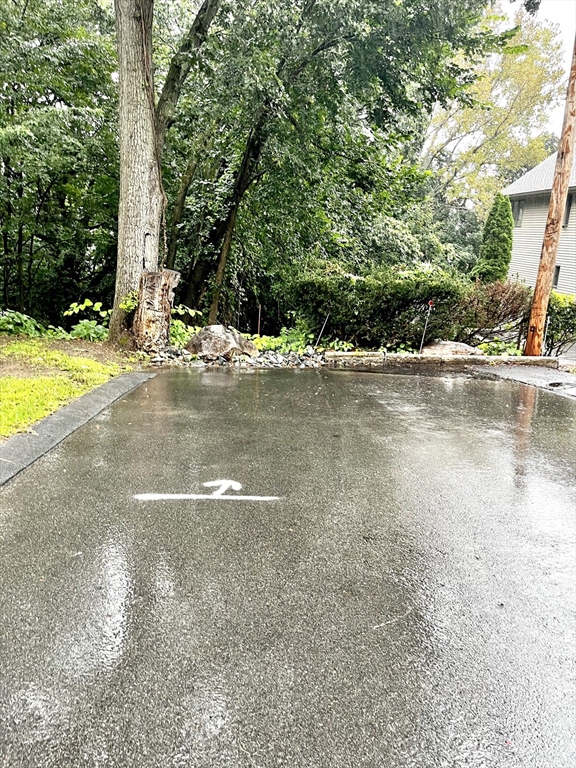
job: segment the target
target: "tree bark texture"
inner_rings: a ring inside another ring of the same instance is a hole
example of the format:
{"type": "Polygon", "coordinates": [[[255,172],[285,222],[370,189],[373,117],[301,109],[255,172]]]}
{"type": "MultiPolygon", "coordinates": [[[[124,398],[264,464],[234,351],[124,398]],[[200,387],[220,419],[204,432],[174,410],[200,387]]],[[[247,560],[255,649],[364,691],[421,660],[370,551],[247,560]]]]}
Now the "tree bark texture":
{"type": "Polygon", "coordinates": [[[576,125],[576,38],[575,38],[562,133],[559,145],[554,178],[537,279],[534,294],[524,355],[541,356],[546,318],[552,285],[562,221],[564,215],[571,172],[573,166],[576,125]]]}
{"type": "Polygon", "coordinates": [[[146,352],[156,352],[165,348],[169,342],[169,336],[170,320],[174,297],[174,291],[180,279],[180,274],[172,270],[165,269],[161,272],[143,272],[140,278],[139,293],[139,301],[132,327],[132,331],[136,342],[137,348],[146,352]]]}
{"type": "Polygon", "coordinates": [[[158,264],[160,226],[163,200],[156,132],[152,67],[152,34],[153,0],[115,0],[115,7],[119,72],[120,196],[118,230],[118,252],[114,309],[110,327],[110,340],[115,341],[122,331],[126,315],[119,306],[124,296],[138,288],[141,271],[156,271],[158,264]]]}

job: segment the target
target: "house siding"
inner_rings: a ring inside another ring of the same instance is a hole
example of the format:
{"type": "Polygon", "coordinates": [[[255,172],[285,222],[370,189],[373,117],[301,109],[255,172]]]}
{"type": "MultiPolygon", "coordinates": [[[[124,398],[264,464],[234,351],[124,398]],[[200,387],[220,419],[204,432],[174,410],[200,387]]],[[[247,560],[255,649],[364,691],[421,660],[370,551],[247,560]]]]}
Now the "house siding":
{"type": "MultiPolygon", "coordinates": [[[[524,199],[525,201],[521,227],[514,227],[512,256],[509,272],[510,279],[519,279],[534,287],[536,282],[542,244],[547,217],[550,195],[547,193],[535,195],[514,195],[511,199],[524,199]]],[[[572,188],[569,193],[573,195],[572,206],[568,227],[561,229],[556,265],[560,267],[559,281],[556,290],[563,293],[576,294],[576,189],[572,188]]]]}

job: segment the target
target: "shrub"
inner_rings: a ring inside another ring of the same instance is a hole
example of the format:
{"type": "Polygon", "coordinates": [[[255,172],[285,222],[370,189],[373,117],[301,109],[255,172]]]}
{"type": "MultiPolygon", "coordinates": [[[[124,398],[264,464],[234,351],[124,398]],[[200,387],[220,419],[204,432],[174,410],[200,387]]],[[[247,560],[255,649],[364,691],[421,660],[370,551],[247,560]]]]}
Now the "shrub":
{"type": "Polygon", "coordinates": [[[41,337],[45,332],[44,327],[34,319],[22,313],[10,309],[5,311],[0,311],[0,333],[9,334],[22,334],[31,337],[41,337]]]}
{"type": "Polygon", "coordinates": [[[557,356],[562,354],[567,348],[576,343],[576,299],[575,295],[561,294],[553,291],[550,298],[548,313],[549,320],[546,335],[544,354],[550,356],[557,356]]]}
{"type": "Polygon", "coordinates": [[[454,323],[455,314],[470,285],[465,278],[430,265],[407,269],[380,268],[365,275],[346,274],[339,268],[326,265],[312,273],[307,273],[292,286],[290,299],[298,317],[304,320],[311,329],[318,333],[328,313],[330,313],[325,335],[364,347],[419,347],[428,310],[428,301],[434,301],[434,307],[428,326],[427,338],[453,339],[457,328],[454,323]]]}
{"type": "Polygon", "coordinates": [[[33,338],[39,338],[43,337],[54,338],[69,338],[69,335],[63,328],[50,325],[46,328],[36,320],[22,313],[11,310],[0,311],[0,334],[23,335],[33,338]]]}
{"type": "Polygon", "coordinates": [[[70,338],[81,339],[88,341],[106,341],[108,337],[108,328],[100,324],[98,324],[96,320],[83,319],[80,322],[73,326],[70,332],[70,338]]]}
{"type": "Polygon", "coordinates": [[[511,206],[509,198],[497,193],[484,228],[479,260],[472,272],[472,276],[477,278],[486,284],[506,279],[511,259],[513,231],[514,224],[511,206]]]}
{"type": "Polygon", "coordinates": [[[467,293],[465,300],[458,309],[455,320],[459,327],[455,340],[473,344],[493,337],[494,333],[502,334],[504,330],[509,337],[515,335],[518,342],[527,323],[532,295],[531,289],[523,283],[509,281],[484,284],[478,280],[467,293]]]}
{"type": "Polygon", "coordinates": [[[491,341],[482,343],[478,345],[478,348],[483,351],[486,355],[491,356],[501,355],[518,356],[522,355],[522,350],[513,342],[507,342],[501,339],[496,335],[491,341]]]}

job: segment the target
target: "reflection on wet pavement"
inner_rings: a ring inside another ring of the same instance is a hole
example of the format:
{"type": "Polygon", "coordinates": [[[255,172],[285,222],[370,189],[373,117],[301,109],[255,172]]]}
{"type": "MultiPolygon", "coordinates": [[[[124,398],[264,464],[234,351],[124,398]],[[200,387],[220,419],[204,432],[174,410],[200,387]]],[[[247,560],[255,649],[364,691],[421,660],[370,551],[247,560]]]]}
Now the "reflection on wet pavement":
{"type": "Polygon", "coordinates": [[[257,371],[244,374],[221,371],[163,373],[101,415],[0,491],[0,537],[4,567],[0,579],[0,764],[12,767],[151,766],[337,768],[427,768],[444,767],[569,768],[576,754],[574,731],[575,402],[516,383],[479,381],[459,376],[427,377],[316,371],[257,371]],[[234,478],[248,495],[282,497],[279,502],[229,502],[210,499],[138,501],[135,494],[203,494],[203,482],[234,478]]]}

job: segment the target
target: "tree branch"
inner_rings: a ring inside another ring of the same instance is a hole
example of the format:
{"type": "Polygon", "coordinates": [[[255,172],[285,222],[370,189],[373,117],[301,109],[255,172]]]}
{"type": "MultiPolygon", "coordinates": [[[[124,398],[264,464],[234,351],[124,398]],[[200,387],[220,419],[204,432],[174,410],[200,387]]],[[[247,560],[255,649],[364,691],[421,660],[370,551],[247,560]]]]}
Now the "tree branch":
{"type": "Polygon", "coordinates": [[[206,39],[210,26],[216,15],[221,4],[221,0],[204,0],[193,22],[177,52],[172,59],[167,75],[156,109],[156,114],[158,141],[159,150],[161,155],[163,149],[166,132],[174,121],[177,104],[181,94],[182,88],[194,61],[194,56],[206,39]]]}

